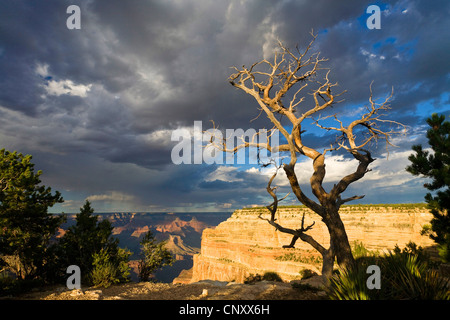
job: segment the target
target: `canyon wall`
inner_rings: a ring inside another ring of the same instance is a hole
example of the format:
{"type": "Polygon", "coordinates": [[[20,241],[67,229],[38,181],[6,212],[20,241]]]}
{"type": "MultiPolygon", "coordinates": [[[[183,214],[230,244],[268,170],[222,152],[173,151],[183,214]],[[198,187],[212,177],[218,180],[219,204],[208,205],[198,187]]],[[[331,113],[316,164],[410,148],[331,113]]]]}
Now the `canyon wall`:
{"type": "MultiPolygon", "coordinates": [[[[268,222],[258,218],[261,213],[263,218],[269,218],[269,213],[267,209],[238,209],[225,221],[214,228],[208,228],[203,231],[200,254],[194,255],[194,264],[192,269],[183,271],[173,282],[185,283],[194,282],[205,279],[242,282],[251,274],[262,274],[267,271],[275,271],[285,280],[289,280],[301,278],[301,270],[310,269],[320,274],[321,266],[321,256],[306,243],[298,240],[294,248],[285,249],[281,247],[290,243],[291,239],[290,235],[276,231],[268,222]]],[[[396,205],[392,207],[370,206],[343,206],[340,211],[351,244],[357,241],[362,243],[366,249],[384,251],[391,250],[397,245],[402,248],[411,241],[425,248],[435,244],[429,237],[420,235],[420,231],[423,225],[428,224],[432,216],[424,206],[400,206],[396,205]]],[[[307,233],[328,248],[329,238],[325,225],[318,216],[305,207],[296,208],[280,208],[276,217],[278,223],[285,227],[299,229],[303,213],[305,213],[305,226],[315,221],[314,228],[307,233]]]]}

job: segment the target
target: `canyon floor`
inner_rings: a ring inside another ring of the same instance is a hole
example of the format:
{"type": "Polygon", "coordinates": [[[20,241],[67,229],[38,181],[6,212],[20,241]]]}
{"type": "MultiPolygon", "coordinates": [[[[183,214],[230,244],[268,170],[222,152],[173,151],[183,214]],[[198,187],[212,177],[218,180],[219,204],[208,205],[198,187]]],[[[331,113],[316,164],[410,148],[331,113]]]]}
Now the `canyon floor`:
{"type": "Polygon", "coordinates": [[[268,281],[263,281],[252,284],[243,284],[231,282],[204,280],[196,283],[186,284],[155,283],[149,282],[130,283],[111,286],[107,288],[83,288],[80,290],[68,290],[67,288],[59,287],[49,288],[44,291],[28,293],[13,299],[28,300],[313,300],[326,299],[325,292],[317,288],[320,284],[320,277],[313,278],[297,283],[297,286],[288,283],[268,281]]]}

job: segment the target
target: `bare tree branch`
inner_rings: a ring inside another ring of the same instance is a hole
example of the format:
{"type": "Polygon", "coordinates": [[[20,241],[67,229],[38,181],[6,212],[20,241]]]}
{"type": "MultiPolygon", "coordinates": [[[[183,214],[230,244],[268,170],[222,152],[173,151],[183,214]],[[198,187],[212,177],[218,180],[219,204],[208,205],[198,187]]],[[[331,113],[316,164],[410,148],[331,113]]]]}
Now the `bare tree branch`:
{"type": "Polygon", "coordinates": [[[336,99],[347,91],[335,92],[338,84],[330,81],[330,71],[320,66],[326,59],[320,57],[319,53],[309,53],[317,36],[312,33],[312,40],[302,52],[297,46],[294,52],[278,41],[279,48],[272,60],[264,59],[253,64],[248,68],[244,66],[240,68],[233,67],[234,72],[229,78],[230,84],[254,98],[260,110],[259,116],[264,113],[273,125],[272,130],[279,130],[287,142],[273,149],[268,138],[267,143],[256,142],[257,134],[247,141],[243,140],[240,145],[231,147],[226,145],[226,139],[211,139],[211,143],[222,151],[235,152],[242,148],[252,147],[265,148],[271,152],[289,152],[289,162],[279,166],[271,177],[266,189],[274,200],[267,208],[271,214],[270,219],[264,219],[278,230],[293,236],[290,244],[283,247],[293,247],[298,239],[307,242],[322,254],[324,260],[323,271],[330,275],[335,256],[340,266],[351,266],[354,262],[345,228],[339,215],[339,209],[342,204],[365,197],[355,196],[342,199],[341,195],[350,184],[362,178],[370,171],[368,167],[374,160],[367,148],[380,140],[388,146],[394,146],[391,140],[393,135],[405,133],[406,127],[401,123],[384,118],[385,114],[390,108],[389,103],[393,96],[393,91],[380,103],[373,99],[372,84],[370,86],[369,104],[364,109],[360,117],[345,125],[337,114],[322,116],[332,107],[343,100],[336,99]],[[315,225],[304,226],[305,215],[303,215],[300,229],[285,228],[276,222],[275,216],[279,201],[286,199],[277,200],[276,187],[272,186],[278,171],[282,166],[292,191],[299,201],[321,217],[330,234],[330,247],[327,249],[305,233],[315,225]],[[358,162],[355,172],[345,175],[328,193],[322,185],[326,174],[325,165],[326,152],[344,150],[352,155],[358,162]],[[306,119],[312,119],[314,125],[321,129],[338,133],[336,141],[322,151],[305,144],[302,138],[306,119]],[[317,198],[317,202],[309,198],[301,189],[295,170],[298,158],[304,156],[312,160],[313,171],[309,182],[313,195],[317,198]],[[300,95],[307,89],[312,98],[310,107],[304,105],[305,97],[300,95]],[[338,125],[323,124],[325,120],[333,118],[338,125]],[[294,92],[290,100],[285,104],[286,95],[289,91],[294,92]],[[301,111],[296,109],[302,104],[301,111]],[[290,124],[283,124],[287,120],[290,124]],[[318,76],[324,73],[323,78],[318,76]]]}
{"type": "Polygon", "coordinates": [[[355,194],[355,196],[344,199],[341,199],[340,195],[339,197],[338,195],[337,204],[339,208],[342,204],[343,204],[350,201],[361,199],[365,197],[365,195],[357,196],[355,194]]]}
{"type": "MultiPolygon", "coordinates": [[[[279,201],[275,193],[276,187],[271,187],[271,185],[276,176],[278,171],[281,167],[281,165],[277,167],[275,172],[272,176],[269,181],[266,189],[267,191],[272,197],[274,201],[269,205],[265,207],[271,212],[271,217],[270,221],[275,221],[275,214],[277,210],[278,206],[278,202],[284,200],[290,193],[287,194],[281,199],[279,201]]],[[[276,166],[275,161],[271,162],[276,166]]]]}

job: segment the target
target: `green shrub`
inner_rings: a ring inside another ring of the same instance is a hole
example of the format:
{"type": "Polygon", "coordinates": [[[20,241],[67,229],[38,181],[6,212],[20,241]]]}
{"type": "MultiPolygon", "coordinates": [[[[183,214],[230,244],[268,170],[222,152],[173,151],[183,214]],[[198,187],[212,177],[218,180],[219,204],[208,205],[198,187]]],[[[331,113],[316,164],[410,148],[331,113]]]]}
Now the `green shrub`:
{"type": "Polygon", "coordinates": [[[119,282],[115,277],[116,271],[113,264],[109,261],[108,256],[106,251],[102,249],[99,253],[93,253],[93,268],[91,272],[91,281],[94,286],[99,287],[103,287],[107,288],[112,284],[119,282]]]}
{"type": "Polygon", "coordinates": [[[272,281],[283,282],[282,278],[275,272],[265,272],[263,276],[263,280],[270,281],[272,281]]]}
{"type": "Polygon", "coordinates": [[[365,248],[364,244],[360,241],[354,241],[353,244],[352,253],[355,258],[366,257],[370,255],[370,251],[369,250],[365,248]]]}
{"type": "Polygon", "coordinates": [[[113,284],[128,281],[129,273],[129,268],[127,263],[130,252],[126,251],[125,249],[119,248],[118,257],[114,259],[111,256],[106,250],[102,249],[97,253],[93,253],[93,268],[90,274],[90,279],[93,286],[106,288],[113,284]]]}
{"type": "Polygon", "coordinates": [[[64,271],[64,278],[67,266],[73,264],[79,266],[82,271],[81,283],[85,285],[100,285],[104,282],[107,286],[112,283],[127,281],[130,273],[128,263],[131,252],[119,247],[119,239],[115,238],[112,233],[113,229],[111,222],[105,219],[101,220],[99,215],[94,215],[94,210],[91,206],[90,202],[86,200],[84,205],[76,216],[76,221],[75,225],[71,226],[60,240],[57,253],[59,260],[54,264],[60,266],[60,273],[64,271]],[[112,280],[111,277],[119,281],[112,280]]]}
{"type": "Polygon", "coordinates": [[[403,250],[401,250],[397,247],[395,251],[380,257],[370,256],[356,259],[356,265],[353,269],[347,270],[341,270],[331,278],[328,292],[330,299],[339,300],[376,300],[380,299],[384,300],[417,299],[450,300],[450,295],[447,280],[439,276],[436,270],[431,269],[429,265],[428,260],[422,251],[411,245],[403,250]],[[381,273],[381,289],[369,289],[366,284],[368,279],[367,268],[370,265],[376,265],[380,267],[381,273]]]}
{"type": "Polygon", "coordinates": [[[450,235],[447,235],[445,239],[445,242],[438,245],[437,247],[439,255],[441,258],[442,262],[446,263],[450,263],[450,235]]]}
{"type": "MultiPolygon", "coordinates": [[[[356,259],[356,265],[352,270],[343,269],[339,270],[339,273],[333,276],[330,281],[330,285],[328,289],[328,294],[331,300],[369,300],[371,293],[367,287],[366,283],[368,274],[366,272],[368,266],[376,263],[368,262],[373,259],[373,257],[368,258],[360,258],[356,259]]],[[[373,292],[378,294],[378,291],[373,292]]]]}
{"type": "Polygon", "coordinates": [[[308,279],[314,276],[315,276],[319,275],[315,272],[309,269],[302,269],[300,272],[300,273],[302,277],[302,279],[308,279]]]}
{"type": "Polygon", "coordinates": [[[141,245],[141,258],[138,265],[139,277],[141,281],[148,281],[153,273],[157,270],[165,266],[170,266],[174,263],[174,258],[170,251],[165,248],[166,242],[157,242],[151,231],[148,231],[144,236],[140,243],[141,245]]]}
{"type": "Polygon", "coordinates": [[[283,255],[275,257],[275,260],[280,261],[291,261],[303,263],[308,264],[321,264],[323,260],[321,256],[297,254],[293,252],[288,252],[290,253],[286,253],[283,255]]]}
{"type": "Polygon", "coordinates": [[[436,270],[430,270],[426,261],[420,260],[418,255],[402,254],[390,254],[386,256],[386,270],[391,276],[390,282],[392,285],[391,294],[394,299],[415,299],[438,300],[449,300],[450,296],[447,287],[447,281],[440,277],[436,270]]]}
{"type": "Polygon", "coordinates": [[[41,287],[45,285],[45,282],[41,279],[15,279],[11,277],[0,277],[0,297],[7,296],[14,296],[30,291],[31,289],[41,287]]]}
{"type": "Polygon", "coordinates": [[[282,278],[275,272],[265,272],[264,275],[256,274],[251,274],[247,277],[244,280],[244,284],[253,284],[257,282],[265,280],[266,281],[274,281],[283,282],[282,278]]]}
{"type": "Polygon", "coordinates": [[[255,284],[253,283],[261,281],[263,280],[262,275],[258,274],[252,274],[252,272],[249,276],[244,279],[244,284],[255,284]]]}
{"type": "Polygon", "coordinates": [[[291,284],[291,287],[296,290],[301,291],[309,291],[316,292],[320,291],[320,289],[313,286],[309,284],[299,283],[294,282],[294,283],[291,284]]]}

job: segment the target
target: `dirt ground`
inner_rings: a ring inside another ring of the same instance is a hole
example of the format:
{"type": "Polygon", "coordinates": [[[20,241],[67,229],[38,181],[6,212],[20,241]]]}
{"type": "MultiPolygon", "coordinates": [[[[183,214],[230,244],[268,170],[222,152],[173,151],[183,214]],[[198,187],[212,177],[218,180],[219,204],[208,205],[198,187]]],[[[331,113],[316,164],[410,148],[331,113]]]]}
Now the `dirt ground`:
{"type": "Polygon", "coordinates": [[[326,299],[326,295],[323,291],[313,288],[318,283],[313,280],[309,282],[313,287],[306,286],[299,288],[293,288],[292,284],[286,283],[267,281],[263,281],[252,284],[240,284],[232,282],[226,282],[206,280],[191,284],[175,284],[146,282],[122,284],[108,287],[109,288],[82,288],[79,290],[68,290],[67,288],[57,287],[48,288],[44,291],[34,291],[11,299],[28,300],[313,300],[326,299]]]}

